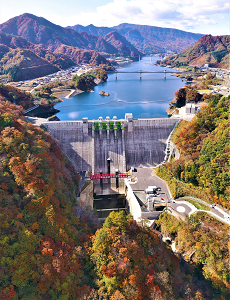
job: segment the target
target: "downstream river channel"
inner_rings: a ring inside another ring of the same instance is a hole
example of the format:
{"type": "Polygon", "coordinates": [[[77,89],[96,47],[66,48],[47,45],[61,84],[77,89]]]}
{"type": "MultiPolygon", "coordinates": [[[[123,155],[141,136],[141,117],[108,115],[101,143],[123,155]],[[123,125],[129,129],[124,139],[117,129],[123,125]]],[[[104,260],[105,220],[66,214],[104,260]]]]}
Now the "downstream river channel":
{"type": "MultiPolygon", "coordinates": [[[[66,120],[80,120],[84,117],[97,120],[101,116],[104,120],[108,115],[111,119],[114,115],[118,118],[124,118],[126,113],[132,113],[134,118],[154,118],[167,117],[166,109],[168,108],[169,102],[173,99],[175,91],[184,86],[185,82],[169,73],[164,80],[164,74],[154,74],[148,73],[142,74],[142,78],[140,80],[140,73],[135,73],[117,74],[117,80],[115,73],[113,74],[109,74],[107,82],[100,84],[94,88],[94,92],[86,92],[70,98],[66,99],[62,103],[58,103],[55,107],[61,111],[57,115],[61,121],[66,120]],[[102,90],[109,93],[111,96],[102,96],[98,94],[102,90]]],[[[149,57],[144,57],[141,61],[126,63],[120,71],[164,71],[165,68],[154,65],[155,61],[160,58],[153,56],[152,59],[149,57]]],[[[167,67],[166,71],[176,71],[167,67]]]]}

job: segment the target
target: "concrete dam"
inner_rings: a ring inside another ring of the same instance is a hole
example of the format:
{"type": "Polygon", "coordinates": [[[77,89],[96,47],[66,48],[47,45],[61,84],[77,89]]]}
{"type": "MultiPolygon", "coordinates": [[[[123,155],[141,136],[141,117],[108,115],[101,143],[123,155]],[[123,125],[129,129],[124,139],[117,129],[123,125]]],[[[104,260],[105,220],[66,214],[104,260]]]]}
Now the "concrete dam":
{"type": "Polygon", "coordinates": [[[153,167],[158,165],[163,162],[166,156],[166,151],[167,141],[172,131],[178,123],[178,119],[170,118],[134,119],[132,115],[127,113],[124,119],[118,119],[114,116],[111,120],[108,116],[104,121],[102,117],[97,120],[89,120],[86,117],[79,121],[53,121],[42,123],[54,139],[58,140],[63,152],[73,164],[77,172],[88,171],[94,174],[105,173],[125,172],[132,167],[138,168],[143,167],[153,167]]]}

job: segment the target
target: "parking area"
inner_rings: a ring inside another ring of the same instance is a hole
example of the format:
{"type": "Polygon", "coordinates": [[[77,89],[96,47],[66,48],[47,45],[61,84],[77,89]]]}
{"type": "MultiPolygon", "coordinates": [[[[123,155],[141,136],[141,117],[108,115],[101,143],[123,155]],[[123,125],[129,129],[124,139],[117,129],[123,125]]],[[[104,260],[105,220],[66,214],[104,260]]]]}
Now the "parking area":
{"type": "Polygon", "coordinates": [[[161,189],[158,194],[159,194],[160,198],[164,198],[163,199],[167,204],[169,200],[170,202],[170,193],[164,181],[153,174],[153,169],[151,168],[135,168],[136,172],[133,172],[131,176],[136,177],[137,181],[135,183],[131,183],[132,190],[135,192],[144,192],[149,186],[153,186],[160,187],[161,189]]]}

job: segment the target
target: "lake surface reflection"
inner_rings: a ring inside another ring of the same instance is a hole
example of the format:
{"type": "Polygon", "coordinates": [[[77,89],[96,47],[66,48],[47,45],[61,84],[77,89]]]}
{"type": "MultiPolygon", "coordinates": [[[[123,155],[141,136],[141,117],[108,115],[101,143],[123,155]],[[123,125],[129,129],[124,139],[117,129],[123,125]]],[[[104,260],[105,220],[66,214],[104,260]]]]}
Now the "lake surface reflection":
{"type": "MultiPolygon", "coordinates": [[[[134,118],[154,118],[167,117],[166,109],[168,108],[169,102],[173,99],[175,91],[184,86],[185,82],[178,78],[167,73],[167,78],[164,80],[164,74],[142,74],[141,80],[139,73],[129,74],[131,73],[123,74],[122,73],[117,75],[117,80],[115,74],[110,74],[108,78],[107,82],[100,84],[94,88],[94,92],[86,92],[70,98],[66,99],[62,103],[58,103],[55,107],[61,111],[57,115],[60,120],[80,120],[84,117],[88,117],[90,119],[97,119],[101,116],[105,119],[106,116],[112,117],[117,115],[117,118],[124,118],[126,113],[132,113],[134,118]],[[102,96],[98,94],[103,90],[111,95],[109,96],[102,96]]],[[[165,68],[154,65],[155,61],[160,58],[154,56],[151,61],[151,57],[145,57],[140,61],[130,63],[123,65],[122,71],[164,71],[165,68]]],[[[173,69],[167,68],[167,71],[173,71],[173,69]]]]}

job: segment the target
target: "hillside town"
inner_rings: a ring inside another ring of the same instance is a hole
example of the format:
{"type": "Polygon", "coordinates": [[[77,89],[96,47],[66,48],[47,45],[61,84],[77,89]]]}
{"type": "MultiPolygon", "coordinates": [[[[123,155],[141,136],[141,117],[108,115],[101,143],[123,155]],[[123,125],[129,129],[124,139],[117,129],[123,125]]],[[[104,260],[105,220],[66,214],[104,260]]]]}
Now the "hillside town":
{"type": "Polygon", "coordinates": [[[95,67],[91,66],[82,64],[83,65],[77,65],[69,68],[65,70],[61,70],[57,72],[43,77],[17,82],[10,82],[11,85],[17,87],[27,87],[28,89],[25,89],[31,92],[35,91],[35,90],[38,86],[47,84],[52,82],[59,81],[66,81],[71,80],[74,75],[80,75],[92,70],[97,67],[95,67]],[[31,89],[30,91],[29,89],[30,87],[31,89]]]}

